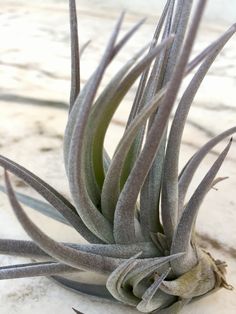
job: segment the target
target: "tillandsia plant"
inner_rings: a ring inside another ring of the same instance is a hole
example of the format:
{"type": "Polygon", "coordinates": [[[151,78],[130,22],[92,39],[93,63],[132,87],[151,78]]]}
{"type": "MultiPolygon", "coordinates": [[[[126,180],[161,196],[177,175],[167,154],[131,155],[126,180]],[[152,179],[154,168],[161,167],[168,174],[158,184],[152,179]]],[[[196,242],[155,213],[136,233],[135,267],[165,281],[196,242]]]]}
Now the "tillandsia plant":
{"type": "Polygon", "coordinates": [[[15,162],[1,156],[0,164],[5,170],[6,191],[15,214],[32,241],[0,240],[0,253],[5,254],[34,257],[36,263],[0,267],[0,279],[6,279],[39,276],[51,276],[60,283],[80,292],[122,303],[144,313],[177,313],[188,303],[223,288],[231,289],[225,279],[226,263],[215,259],[199,246],[195,233],[195,223],[200,206],[208,191],[221,179],[216,176],[230,148],[231,140],[213,164],[191,197],[187,201],[186,194],[195,172],[206,155],[221,141],[229,137],[236,131],[236,127],[227,130],[207,142],[192,157],[179,172],[179,157],[181,140],[188,113],[194,98],[206,74],[217,56],[236,31],[235,24],[193,59],[190,60],[191,52],[205,6],[206,0],[196,1],[196,7],[193,0],[168,0],[158,23],[153,39],[127,62],[114,76],[102,91],[98,93],[101,81],[108,66],[125,44],[144,22],[140,21],[121,39],[117,41],[124,14],[119,18],[99,64],[84,86],[80,90],[80,59],[75,0],[70,0],[70,8],[72,77],[69,114],[64,139],[64,161],[73,204],[47,183],[15,162]],[[69,225],[81,234],[91,244],[61,243],[57,242],[41,231],[28,216],[20,203],[26,204],[52,218],[69,225]],[[125,130],[111,159],[104,147],[104,138],[115,111],[138,78],[140,79],[125,130]],[[13,191],[8,172],[15,174],[39,193],[47,203],[13,191]],[[103,274],[104,284],[91,284],[69,279],[68,274],[76,275],[85,272],[103,274]],[[177,100],[183,78],[195,70],[188,85],[177,100]],[[169,117],[177,103],[172,121],[169,117]]]}

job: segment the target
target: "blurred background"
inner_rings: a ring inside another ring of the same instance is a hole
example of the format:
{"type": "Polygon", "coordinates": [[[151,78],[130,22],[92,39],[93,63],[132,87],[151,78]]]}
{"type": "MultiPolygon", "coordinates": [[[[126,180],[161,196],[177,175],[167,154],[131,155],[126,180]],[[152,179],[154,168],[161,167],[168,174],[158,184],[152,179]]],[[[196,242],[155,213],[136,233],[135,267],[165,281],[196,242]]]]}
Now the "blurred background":
{"type": "MultiPolygon", "coordinates": [[[[165,3],[165,0],[150,0],[146,1],[140,0],[129,1],[125,0],[117,0],[113,1],[107,0],[90,0],[86,2],[94,5],[99,6],[114,8],[118,8],[127,9],[131,12],[140,12],[143,14],[153,15],[161,9],[165,3]]],[[[208,1],[208,4],[205,16],[206,16],[207,20],[219,23],[226,23],[228,22],[235,23],[236,17],[236,2],[233,0],[224,0],[226,1],[218,0],[214,0],[208,1]]]]}

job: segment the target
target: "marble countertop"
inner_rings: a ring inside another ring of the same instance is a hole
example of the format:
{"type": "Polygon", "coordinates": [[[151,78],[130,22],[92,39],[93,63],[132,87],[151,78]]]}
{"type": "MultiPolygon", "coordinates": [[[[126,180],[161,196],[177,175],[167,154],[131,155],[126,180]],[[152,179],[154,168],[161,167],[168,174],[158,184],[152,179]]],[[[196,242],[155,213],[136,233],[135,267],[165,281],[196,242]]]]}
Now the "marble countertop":
{"type": "MultiPolygon", "coordinates": [[[[1,3],[0,24],[0,106],[1,110],[0,121],[0,144],[1,154],[13,159],[30,169],[64,193],[68,191],[62,160],[62,141],[67,115],[66,110],[69,96],[70,60],[68,13],[66,3],[62,1],[33,2],[25,0],[6,0],[1,3]]],[[[236,41],[234,37],[218,58],[204,82],[193,104],[184,134],[181,157],[182,166],[197,149],[213,136],[231,127],[236,125],[236,41]]],[[[215,257],[228,261],[228,281],[236,287],[236,200],[235,196],[236,182],[236,144],[235,139],[230,153],[219,174],[230,178],[219,184],[216,190],[210,192],[202,206],[197,223],[198,232],[202,243],[215,257]]],[[[9,281],[0,281],[0,314],[56,313],[60,308],[60,313],[71,313],[70,308],[77,307],[86,314],[104,313],[104,305],[107,313],[117,314],[123,312],[122,308],[89,300],[84,297],[70,292],[58,286],[47,278],[34,278],[9,281]]],[[[101,56],[102,49],[119,14],[115,8],[109,12],[109,17],[97,0],[91,8],[86,1],[81,1],[79,9],[79,24],[81,44],[91,39],[91,44],[83,55],[82,82],[86,80],[101,56]]],[[[214,313],[236,313],[236,292],[223,290],[187,308],[183,313],[207,314],[214,313]]],[[[110,78],[114,70],[127,60],[132,52],[137,51],[152,34],[155,26],[155,18],[151,15],[140,31],[121,52],[118,58],[109,69],[103,84],[110,78]]],[[[0,238],[8,237],[23,239],[27,237],[14,216],[5,196],[0,196],[0,238]]],[[[107,149],[112,153],[122,133],[134,91],[132,89],[114,118],[106,140],[107,149]]],[[[50,235],[59,240],[67,240],[81,241],[80,237],[68,228],[58,223],[49,224],[49,220],[41,215],[29,211],[31,216],[50,235]]],[[[194,53],[198,52],[222,33],[227,26],[203,23],[199,36],[199,40],[194,49],[194,53]]],[[[193,183],[192,190],[206,172],[226,142],[211,152],[202,164],[193,183]]],[[[124,31],[141,18],[141,14],[127,13],[123,29],[124,31]]],[[[15,177],[14,181],[18,191],[25,191],[36,194],[15,177]]],[[[0,256],[0,264],[4,265],[14,262],[11,257],[0,256]]],[[[23,259],[14,259],[15,264],[23,259]]],[[[138,312],[130,310],[130,314],[138,312]]]]}

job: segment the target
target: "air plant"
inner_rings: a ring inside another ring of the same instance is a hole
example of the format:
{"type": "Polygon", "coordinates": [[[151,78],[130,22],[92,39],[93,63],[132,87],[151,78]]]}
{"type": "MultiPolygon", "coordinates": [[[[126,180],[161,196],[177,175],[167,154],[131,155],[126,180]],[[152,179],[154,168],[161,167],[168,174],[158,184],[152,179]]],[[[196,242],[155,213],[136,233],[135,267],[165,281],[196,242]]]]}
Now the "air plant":
{"type": "Polygon", "coordinates": [[[195,233],[195,225],[199,208],[207,193],[218,180],[216,176],[230,148],[231,140],[213,164],[191,197],[186,201],[186,193],[195,173],[205,156],[221,141],[236,132],[236,126],[207,141],[193,156],[179,172],[179,157],[181,140],[188,113],[194,98],[206,74],[217,56],[236,31],[235,24],[193,59],[190,60],[191,52],[205,6],[206,0],[199,0],[193,11],[193,0],[168,0],[157,26],[152,41],[135,54],[114,76],[99,94],[98,89],[107,67],[125,44],[144,22],[140,20],[124,37],[117,41],[124,14],[119,18],[99,64],[84,86],[80,90],[80,61],[75,0],[70,0],[71,50],[71,88],[69,116],[64,138],[64,162],[73,204],[51,186],[25,168],[1,155],[0,164],[5,170],[6,191],[15,214],[32,241],[0,240],[0,253],[5,254],[33,257],[37,262],[0,268],[0,279],[6,279],[39,276],[50,276],[65,286],[87,294],[124,303],[144,313],[177,313],[188,303],[223,288],[231,289],[225,279],[226,263],[215,259],[199,246],[195,233]],[[80,233],[90,244],[62,243],[57,242],[41,231],[28,216],[20,203],[26,204],[50,217],[70,226],[80,233]],[[104,139],[115,111],[138,78],[140,79],[125,130],[111,159],[104,147],[104,139]],[[26,195],[14,192],[8,173],[13,173],[38,192],[47,202],[37,200],[26,195]],[[104,284],[91,284],[69,279],[68,274],[76,275],[84,272],[103,274],[104,284]],[[177,100],[182,80],[194,70],[193,75],[188,85],[177,100]],[[171,122],[170,114],[175,111],[171,122]]]}

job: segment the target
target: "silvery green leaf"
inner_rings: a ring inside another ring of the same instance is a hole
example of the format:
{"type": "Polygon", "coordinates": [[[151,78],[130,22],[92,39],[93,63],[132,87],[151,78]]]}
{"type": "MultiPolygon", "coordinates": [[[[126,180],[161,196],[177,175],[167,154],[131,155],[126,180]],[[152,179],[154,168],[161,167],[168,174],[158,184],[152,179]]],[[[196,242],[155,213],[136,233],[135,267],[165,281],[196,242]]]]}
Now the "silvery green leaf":
{"type": "MultiPolygon", "coordinates": [[[[90,88],[90,85],[94,78],[96,72],[96,70],[94,74],[93,74],[85,85],[81,92],[76,99],[75,98],[77,104],[76,108],[73,108],[73,114],[69,115],[68,121],[65,133],[64,144],[64,156],[66,171],[68,167],[68,159],[70,143],[72,134],[74,127],[77,114],[80,107],[81,102],[82,103],[85,96],[90,88]]],[[[113,50],[108,61],[110,63],[114,58],[120,50],[138,29],[143,24],[144,20],[142,20],[139,22],[127,32],[113,48],[113,50]]],[[[121,24],[124,14],[122,14],[118,24],[121,24]]],[[[119,25],[118,26],[119,29],[119,25]]]]}
{"type": "Polygon", "coordinates": [[[212,290],[215,286],[216,280],[215,270],[213,265],[206,253],[202,253],[196,266],[177,278],[173,280],[166,281],[162,281],[161,286],[160,284],[160,289],[164,292],[171,295],[177,296],[184,299],[191,299],[195,297],[201,296],[212,290]]]}
{"type": "Polygon", "coordinates": [[[50,259],[50,257],[33,242],[31,241],[20,240],[4,239],[0,239],[0,254],[11,255],[26,257],[36,258],[39,259],[44,258],[50,259]]]}
{"type": "MultiPolygon", "coordinates": [[[[87,244],[67,243],[63,242],[62,244],[66,246],[80,251],[109,257],[122,258],[122,259],[129,258],[138,252],[142,251],[141,258],[153,258],[161,254],[151,242],[140,243],[129,245],[111,245],[87,244]]],[[[19,240],[5,239],[0,239],[0,254],[14,255],[26,257],[44,258],[49,256],[42,250],[32,241],[19,240]]]]}
{"type": "Polygon", "coordinates": [[[101,243],[101,242],[84,224],[76,212],[75,208],[70,202],[51,186],[35,175],[28,170],[16,163],[11,160],[4,157],[5,156],[0,156],[0,165],[6,169],[14,174],[28,184],[33,188],[49,202],[59,213],[63,215],[63,216],[84,238],[90,242],[101,243]]]}
{"type": "MultiPolygon", "coordinates": [[[[115,211],[114,228],[114,238],[117,243],[132,243],[136,240],[135,236],[134,217],[135,205],[141,188],[149,171],[160,144],[168,122],[170,114],[180,87],[181,83],[194,41],[205,5],[205,1],[200,1],[197,7],[195,15],[194,15],[192,24],[188,32],[182,51],[178,60],[169,84],[168,88],[161,105],[158,110],[158,114],[150,130],[143,149],[140,154],[120,194],[115,211]]],[[[163,226],[165,227],[170,224],[169,220],[165,222],[163,216],[163,226]]]]}
{"type": "Polygon", "coordinates": [[[190,300],[188,300],[182,299],[184,300],[180,300],[175,302],[171,305],[167,307],[160,310],[158,310],[152,313],[155,314],[176,314],[180,313],[180,312],[183,308],[190,300]]]}
{"type": "MultiPolygon", "coordinates": [[[[73,107],[69,115],[64,137],[64,158],[66,170],[68,173],[68,161],[71,143],[71,139],[76,122],[76,119],[81,108],[87,101],[87,107],[90,107],[93,100],[95,96],[98,86],[100,83],[105,70],[108,65],[112,59],[111,57],[114,50],[114,45],[120,29],[124,16],[124,14],[122,13],[114,29],[109,43],[106,49],[102,59],[99,65],[85,85],[81,92],[76,99],[73,105],[73,107]]],[[[114,53],[113,56],[114,58],[114,53]]]]}
{"type": "Polygon", "coordinates": [[[160,102],[163,97],[165,90],[163,90],[156,95],[149,105],[145,106],[142,111],[138,114],[130,124],[128,128],[125,132],[120,142],[117,147],[116,151],[112,159],[110,166],[106,175],[101,197],[102,203],[102,210],[104,214],[113,222],[115,208],[120,192],[120,183],[122,172],[123,167],[128,154],[130,148],[136,136],[139,129],[150,115],[155,111],[160,102]]]}
{"type": "MultiPolygon", "coordinates": [[[[33,209],[45,215],[46,216],[51,218],[64,224],[71,226],[71,225],[60,213],[56,211],[54,207],[49,204],[45,202],[27,195],[22,193],[17,192],[16,194],[17,198],[20,202],[33,209]]],[[[0,185],[0,191],[6,193],[6,190],[4,186],[0,185]]]]}
{"type": "MultiPolygon", "coordinates": [[[[131,122],[142,108],[140,108],[141,100],[142,100],[149,74],[150,70],[149,66],[142,74],[140,80],[132,107],[130,113],[127,124],[127,128],[131,122]]],[[[156,47],[158,41],[165,22],[167,18],[167,16],[171,10],[174,2],[173,0],[168,0],[165,6],[155,31],[152,42],[150,46],[149,52],[156,47]]]]}
{"type": "Polygon", "coordinates": [[[81,312],[73,308],[72,308],[75,313],[78,314],[85,314],[81,312]]]}
{"type": "MultiPolygon", "coordinates": [[[[103,184],[105,168],[104,161],[106,162],[106,156],[107,154],[103,144],[105,133],[114,112],[127,92],[127,89],[122,88],[122,83],[125,76],[142,55],[146,49],[146,47],[144,47],[123,66],[111,80],[95,102],[90,113],[86,135],[86,150],[84,151],[86,163],[85,166],[86,182],[90,196],[94,203],[100,203],[100,196],[102,184],[103,184]],[[120,94],[118,90],[122,91],[120,94]]],[[[131,73],[129,73],[128,80],[131,85],[137,77],[135,76],[132,79],[131,73]]],[[[141,72],[142,70],[142,62],[141,64],[141,72]]],[[[138,76],[138,73],[135,74],[138,76]]]]}
{"type": "Polygon", "coordinates": [[[171,254],[179,252],[185,252],[187,254],[171,262],[172,269],[175,273],[179,275],[184,273],[192,268],[196,264],[197,260],[197,256],[192,247],[191,240],[192,235],[197,216],[198,211],[202,202],[204,198],[208,192],[222,164],[226,157],[231,145],[232,139],[224,150],[219,156],[205,176],[193,194],[185,208],[176,228],[172,242],[171,249],[171,254]]]}
{"type": "MultiPolygon", "coordinates": [[[[161,52],[164,48],[170,45],[174,38],[169,37],[158,45],[158,46],[145,56],[132,68],[128,74],[124,77],[125,72],[122,77],[123,78],[119,77],[120,82],[117,80],[113,82],[112,88],[107,89],[107,92],[102,98],[98,99],[91,112],[91,124],[88,125],[89,128],[88,133],[91,132],[93,133],[93,142],[88,144],[88,146],[92,145],[93,160],[95,175],[101,186],[103,182],[104,178],[104,173],[102,173],[103,153],[103,147],[105,135],[110,122],[114,114],[120,103],[129,90],[136,80],[140,75],[161,52]]],[[[131,66],[140,54],[139,52],[130,63],[131,66]]],[[[125,70],[127,71],[127,67],[125,70]]]]}
{"type": "Polygon", "coordinates": [[[23,278],[41,276],[47,276],[59,274],[63,274],[69,273],[78,272],[78,269],[73,268],[69,266],[60,263],[54,262],[41,262],[39,263],[35,263],[21,264],[8,266],[4,266],[0,267],[0,280],[23,278]]]}
{"type": "Polygon", "coordinates": [[[70,27],[71,55],[71,80],[70,101],[70,108],[69,110],[70,112],[76,99],[80,91],[80,55],[79,44],[78,33],[77,22],[76,5],[76,1],[74,0],[69,0],[70,23],[70,27]]]}
{"type": "Polygon", "coordinates": [[[142,260],[142,259],[138,260],[134,268],[130,272],[127,276],[124,282],[133,286],[133,292],[141,281],[146,278],[153,274],[158,270],[160,273],[165,272],[168,268],[169,270],[169,262],[183,255],[185,253],[179,253],[181,254],[176,254],[168,256],[156,258],[154,258],[146,260],[142,260]]]}
{"type": "Polygon", "coordinates": [[[5,173],[5,178],[9,200],[11,204],[16,216],[24,229],[27,233],[35,242],[41,249],[56,260],[74,268],[92,271],[90,270],[96,271],[100,273],[105,273],[113,270],[117,266],[121,263],[121,259],[112,258],[94,254],[79,251],[64,245],[55,241],[42,232],[31,220],[27,215],[17,200],[11,185],[10,180],[6,171],[5,173]]]}
{"type": "Polygon", "coordinates": [[[108,278],[106,285],[106,286],[108,290],[114,298],[124,303],[132,306],[136,306],[138,303],[138,298],[137,298],[133,295],[132,291],[127,290],[122,282],[126,279],[125,278],[129,273],[135,266],[137,263],[136,258],[140,256],[140,252],[138,254],[125,261],[118,267],[114,270],[108,278]]]}
{"type": "Polygon", "coordinates": [[[111,224],[109,222],[96,207],[90,198],[86,185],[85,164],[84,155],[86,140],[86,130],[90,112],[96,93],[113,52],[114,47],[121,25],[123,18],[122,14],[114,30],[100,63],[92,77],[92,79],[89,83],[89,89],[87,90],[81,103],[75,102],[74,107],[71,114],[74,115],[73,111],[78,110],[75,120],[74,126],[71,137],[68,158],[68,176],[70,191],[76,205],[76,208],[85,225],[100,239],[107,243],[112,243],[114,242],[111,224]]]}
{"type": "MultiPolygon", "coordinates": [[[[140,223],[145,239],[150,239],[150,232],[159,232],[163,229],[160,222],[160,217],[159,206],[162,176],[164,158],[165,154],[166,138],[166,130],[162,139],[158,150],[140,192],[140,223]]],[[[166,85],[169,79],[168,59],[176,39],[175,37],[173,44],[162,52],[160,58],[155,60],[142,101],[142,106],[146,105],[147,100],[153,97],[153,95],[166,85]]],[[[168,10],[164,27],[162,37],[163,40],[170,35],[172,23],[174,6],[174,0],[169,2],[168,10]]],[[[156,116],[158,113],[158,108],[149,119],[147,127],[147,133],[148,133],[156,116]]],[[[139,140],[141,146],[142,142],[139,140]]]]}
{"type": "MultiPolygon", "coordinates": [[[[175,217],[176,213],[180,216],[184,207],[179,207],[178,200],[178,170],[180,147],[185,124],[192,102],[204,78],[215,59],[229,39],[230,39],[236,30],[232,27],[215,42],[215,48],[208,54],[186,89],[180,100],[171,126],[166,153],[163,178],[162,197],[162,203],[163,211],[165,214],[167,220],[171,221],[171,217],[175,217]]],[[[169,230],[169,237],[171,237],[174,231],[175,225],[173,225],[172,230],[169,230]]]]}
{"type": "Polygon", "coordinates": [[[162,274],[161,275],[161,276],[154,280],[153,284],[146,290],[142,297],[142,301],[138,304],[137,309],[141,312],[148,313],[157,309],[155,302],[152,302],[161,284],[165,279],[169,273],[170,271],[170,269],[167,270],[167,271],[162,274]]]}
{"type": "Polygon", "coordinates": [[[68,279],[61,276],[55,275],[57,276],[51,276],[51,278],[64,287],[65,287],[76,292],[82,293],[91,296],[99,297],[99,298],[111,300],[111,301],[115,302],[117,301],[113,298],[104,285],[94,284],[90,284],[73,280],[68,279]]]}
{"type": "Polygon", "coordinates": [[[193,177],[200,164],[207,154],[219,143],[224,139],[230,136],[236,132],[236,127],[233,127],[223,132],[215,137],[209,141],[196,152],[188,162],[184,168],[179,176],[179,208],[183,208],[186,194],[193,177]]]}

